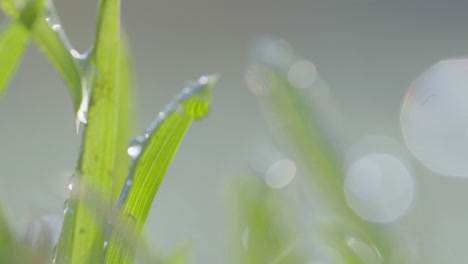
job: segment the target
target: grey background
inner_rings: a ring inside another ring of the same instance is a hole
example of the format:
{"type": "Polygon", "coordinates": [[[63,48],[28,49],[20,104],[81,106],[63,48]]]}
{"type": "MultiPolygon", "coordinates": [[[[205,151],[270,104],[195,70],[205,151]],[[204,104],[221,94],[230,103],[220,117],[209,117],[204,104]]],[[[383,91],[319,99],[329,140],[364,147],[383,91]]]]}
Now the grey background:
{"type": "MultiPolygon", "coordinates": [[[[274,35],[288,40],[296,50],[315,63],[322,78],[327,80],[349,126],[348,136],[352,141],[369,134],[385,134],[400,140],[399,111],[406,89],[416,77],[433,64],[442,59],[466,56],[468,49],[468,2],[461,1],[333,0],[329,1],[303,0],[223,0],[135,0],[123,2],[123,23],[132,44],[140,89],[141,131],[181,88],[184,82],[208,73],[219,72],[223,77],[216,89],[213,111],[207,119],[193,125],[176,156],[158,193],[147,224],[149,240],[165,250],[181,241],[192,240],[199,246],[195,263],[225,263],[226,220],[223,193],[227,180],[245,167],[245,154],[254,146],[272,142],[271,135],[256,98],[247,89],[244,82],[245,68],[248,62],[248,42],[260,33],[274,35]]],[[[76,135],[70,98],[59,76],[34,46],[30,46],[19,70],[0,104],[0,196],[12,220],[19,227],[24,219],[43,214],[60,214],[66,194],[66,182],[75,165],[80,137],[76,135]]],[[[419,248],[419,263],[462,263],[466,254],[468,212],[466,205],[468,184],[465,180],[449,178],[431,173],[414,160],[416,191],[412,211],[393,225],[405,233],[411,247],[419,248]]],[[[64,27],[75,47],[83,53],[93,41],[96,2],[89,0],[60,0],[55,2],[64,27]]]]}

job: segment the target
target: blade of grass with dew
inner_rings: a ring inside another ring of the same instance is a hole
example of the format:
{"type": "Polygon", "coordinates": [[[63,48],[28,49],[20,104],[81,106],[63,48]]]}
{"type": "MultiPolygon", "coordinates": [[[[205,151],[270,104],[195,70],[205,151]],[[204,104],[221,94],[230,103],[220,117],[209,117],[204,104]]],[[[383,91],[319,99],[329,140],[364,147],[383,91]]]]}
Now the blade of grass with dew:
{"type": "Polygon", "coordinates": [[[114,175],[117,142],[119,90],[118,85],[119,76],[120,34],[120,2],[116,0],[102,0],[99,5],[96,38],[93,51],[91,55],[91,62],[95,70],[89,97],[90,99],[84,126],[82,149],[77,169],[76,176],[80,183],[77,196],[72,195],[69,200],[67,212],[57,250],[56,263],[60,264],[64,263],[71,264],[101,263],[103,256],[103,248],[107,227],[105,222],[98,216],[103,213],[86,204],[85,198],[80,196],[86,196],[86,189],[96,190],[104,203],[110,203],[113,173],[114,175]]]}
{"type": "Polygon", "coordinates": [[[270,188],[261,180],[259,176],[253,173],[245,173],[240,175],[236,175],[235,180],[231,183],[227,192],[228,196],[228,205],[232,227],[228,228],[231,230],[229,247],[230,251],[227,255],[231,258],[231,263],[243,263],[254,264],[258,263],[285,264],[306,263],[306,257],[302,249],[304,241],[294,229],[291,214],[286,209],[288,206],[286,197],[281,193],[270,188]]]}
{"type": "MultiPolygon", "coordinates": [[[[67,39],[58,19],[57,15],[50,0],[46,0],[45,7],[45,14],[41,12],[35,24],[34,29],[28,27],[27,21],[21,19],[22,10],[19,7],[23,1],[11,0],[1,0],[0,5],[5,13],[17,21],[22,23],[29,29],[34,40],[40,49],[50,60],[61,75],[68,87],[71,94],[74,110],[77,112],[82,102],[82,77],[81,70],[76,58],[71,54],[72,48],[67,39]]],[[[32,0],[28,2],[44,2],[32,0]]]]}
{"type": "Polygon", "coordinates": [[[377,226],[367,222],[358,217],[348,206],[344,196],[343,185],[344,177],[341,166],[341,159],[338,155],[320,123],[320,118],[314,108],[308,100],[304,90],[294,86],[288,80],[289,65],[277,64],[260,60],[250,68],[250,74],[260,81],[258,85],[262,87],[262,94],[264,101],[282,133],[286,137],[298,159],[307,170],[313,190],[322,203],[326,205],[327,213],[332,217],[325,227],[321,227],[321,233],[330,244],[339,249],[348,263],[358,263],[362,261],[358,253],[351,250],[346,244],[349,237],[356,237],[370,245],[375,245],[378,249],[375,255],[383,255],[383,263],[407,263],[405,259],[400,256],[396,260],[396,255],[392,253],[396,245],[392,236],[377,226]]]}
{"type": "Polygon", "coordinates": [[[128,171],[131,159],[127,152],[128,143],[132,136],[136,134],[136,129],[139,123],[137,118],[135,96],[137,89],[136,81],[134,77],[132,58],[130,52],[128,40],[124,33],[122,34],[119,61],[119,97],[118,120],[118,135],[116,151],[116,157],[115,172],[113,176],[112,189],[112,196],[111,201],[115,202],[124,184],[128,171]]]}
{"type": "Polygon", "coordinates": [[[42,1],[29,1],[19,15],[19,20],[14,20],[4,29],[0,35],[0,96],[2,95],[20,60],[24,52],[28,42],[29,36],[29,31],[35,26],[38,14],[42,11],[42,1]]]}
{"type": "Polygon", "coordinates": [[[189,84],[180,95],[161,112],[153,123],[142,137],[137,137],[129,147],[128,152],[133,159],[127,179],[114,208],[114,215],[108,237],[108,245],[106,259],[106,263],[133,263],[135,248],[148,214],[154,197],[169,165],[186,131],[193,120],[202,118],[209,112],[211,97],[211,88],[216,80],[217,76],[202,76],[198,82],[189,84]],[[116,218],[125,224],[118,227],[113,225],[116,218]]]}

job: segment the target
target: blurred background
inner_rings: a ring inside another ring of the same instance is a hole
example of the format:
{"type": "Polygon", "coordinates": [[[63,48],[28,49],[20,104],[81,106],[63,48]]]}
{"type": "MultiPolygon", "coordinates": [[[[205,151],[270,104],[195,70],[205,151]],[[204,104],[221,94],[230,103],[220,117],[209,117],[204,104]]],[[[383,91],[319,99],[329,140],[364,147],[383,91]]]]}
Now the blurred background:
{"type": "MultiPolygon", "coordinates": [[[[247,168],[249,154],[258,147],[279,143],[271,129],[257,98],[246,88],[245,73],[249,60],[249,43],[259,35],[272,35],[287,40],[296,51],[315,64],[319,75],[326,82],[341,111],[345,150],[375,134],[396,143],[410,169],[414,184],[411,206],[405,214],[387,225],[397,228],[409,245],[416,248],[419,263],[462,263],[468,260],[466,253],[468,212],[466,205],[468,185],[466,179],[445,176],[431,171],[405,150],[400,121],[400,109],[408,89],[415,79],[440,60],[465,57],[468,50],[468,1],[404,0],[179,0],[135,0],[122,2],[123,25],[132,45],[139,90],[139,133],[151,122],[156,115],[183,87],[185,81],[197,79],[200,75],[217,72],[223,75],[214,92],[213,112],[204,121],[194,123],[184,140],[158,192],[146,226],[149,240],[163,251],[182,241],[192,241],[198,246],[194,263],[225,263],[228,224],[224,191],[229,180],[247,168]]],[[[50,63],[31,44],[17,73],[0,103],[0,197],[12,222],[19,228],[30,219],[41,215],[62,214],[64,200],[68,197],[67,182],[75,167],[81,136],[77,136],[70,98],[63,82],[50,63]]],[[[85,52],[93,41],[96,0],[56,0],[55,4],[68,37],[78,51],[85,52]]],[[[296,178],[285,188],[293,192],[301,187],[301,169],[296,178]]],[[[371,151],[386,151],[386,143],[374,143],[371,151]]],[[[304,200],[304,217],[314,209],[304,200]]]]}

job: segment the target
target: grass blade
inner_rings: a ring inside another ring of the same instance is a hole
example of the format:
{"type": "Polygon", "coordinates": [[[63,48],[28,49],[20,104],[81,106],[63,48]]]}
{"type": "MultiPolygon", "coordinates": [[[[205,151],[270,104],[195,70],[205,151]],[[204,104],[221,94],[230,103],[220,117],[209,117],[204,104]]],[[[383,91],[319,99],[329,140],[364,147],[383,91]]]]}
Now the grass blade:
{"type": "Polygon", "coordinates": [[[0,96],[2,95],[10,79],[14,72],[28,41],[29,34],[20,23],[13,23],[6,28],[0,35],[0,62],[1,60],[0,69],[0,96]]]}
{"type": "Polygon", "coordinates": [[[209,110],[211,97],[210,90],[217,77],[204,77],[200,78],[198,83],[192,84],[160,113],[143,137],[137,137],[134,143],[130,145],[128,152],[134,158],[127,179],[114,209],[117,218],[129,229],[124,231],[114,228],[113,232],[109,234],[109,245],[107,250],[106,263],[132,263],[135,251],[135,245],[144,225],[154,197],[168,167],[187,129],[193,120],[204,117],[209,110]],[[135,239],[128,239],[123,233],[131,234],[135,239]]]}
{"type": "Polygon", "coordinates": [[[238,175],[228,191],[229,196],[228,199],[231,216],[230,217],[232,224],[230,236],[232,239],[229,245],[230,251],[228,255],[231,259],[230,263],[260,263],[285,264],[306,263],[306,259],[302,250],[303,238],[300,238],[292,227],[292,223],[289,212],[286,212],[287,204],[284,196],[270,188],[262,181],[258,175],[251,173],[247,173],[242,175],[238,175]]]}
{"type": "MultiPolygon", "coordinates": [[[[52,4],[51,0],[46,0],[46,14],[40,13],[33,30],[29,25],[28,20],[22,19],[22,11],[16,6],[21,6],[22,1],[4,0],[0,2],[3,11],[17,21],[23,24],[31,33],[34,40],[40,48],[54,65],[68,86],[72,97],[73,105],[75,112],[77,112],[82,102],[82,77],[81,70],[77,62],[77,59],[72,56],[71,52],[72,48],[65,36],[52,4]],[[59,25],[59,27],[51,27],[54,25],[59,25]]],[[[29,1],[29,3],[41,3],[44,1],[29,1]]]]}
{"type": "Polygon", "coordinates": [[[111,200],[115,202],[124,184],[128,171],[131,159],[127,153],[128,142],[129,142],[132,136],[136,134],[136,129],[139,123],[136,117],[137,116],[135,107],[135,96],[137,88],[136,82],[134,78],[133,65],[131,58],[128,41],[124,34],[122,37],[120,52],[119,69],[119,95],[117,147],[115,171],[112,184],[112,198],[111,200]]]}
{"type": "Polygon", "coordinates": [[[0,96],[2,95],[19,62],[28,42],[29,36],[29,32],[35,25],[36,19],[42,10],[42,1],[30,1],[23,9],[19,15],[19,19],[15,20],[6,27],[0,35],[0,96]]]}
{"type": "Polygon", "coordinates": [[[370,245],[371,250],[376,250],[375,255],[383,263],[408,263],[406,257],[393,253],[398,251],[393,237],[383,229],[360,218],[348,207],[344,194],[343,187],[344,177],[341,166],[341,158],[333,147],[333,143],[327,137],[317,110],[310,102],[304,90],[292,84],[288,78],[290,68],[296,61],[291,60],[286,63],[277,59],[285,57],[285,50],[279,49],[278,54],[263,54],[257,62],[250,68],[249,76],[259,82],[255,85],[262,88],[262,96],[267,107],[278,127],[290,144],[297,159],[307,171],[312,188],[318,199],[324,204],[330,220],[325,225],[320,227],[320,235],[333,247],[339,250],[347,263],[362,263],[359,252],[355,252],[349,244],[350,239],[357,238],[360,242],[370,245]]]}
{"type": "MultiPolygon", "coordinates": [[[[91,55],[91,61],[94,71],[89,98],[89,106],[86,113],[82,112],[82,119],[85,124],[82,149],[76,175],[80,183],[79,192],[83,192],[87,189],[98,192],[103,204],[109,203],[111,198],[112,178],[114,174],[117,142],[119,90],[118,84],[120,45],[120,2],[116,0],[102,0],[99,7],[96,37],[93,53],[91,55]]],[[[68,212],[65,216],[65,220],[57,250],[56,263],[68,263],[73,264],[98,263],[102,261],[103,248],[107,227],[102,218],[103,213],[93,207],[87,206],[85,199],[86,192],[70,198],[68,212]]]]}

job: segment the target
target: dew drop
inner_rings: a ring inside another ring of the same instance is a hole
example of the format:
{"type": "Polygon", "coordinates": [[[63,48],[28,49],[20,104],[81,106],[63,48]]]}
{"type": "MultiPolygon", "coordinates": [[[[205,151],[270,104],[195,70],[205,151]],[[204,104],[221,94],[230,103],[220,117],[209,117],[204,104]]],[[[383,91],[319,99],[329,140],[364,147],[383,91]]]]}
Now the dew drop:
{"type": "Polygon", "coordinates": [[[190,91],[191,89],[187,87],[186,87],[184,88],[183,88],[182,92],[183,94],[187,94],[191,92],[190,91]]]}
{"type": "Polygon", "coordinates": [[[127,180],[126,183],[127,186],[131,186],[133,184],[132,180],[127,180]]]}
{"type": "Polygon", "coordinates": [[[413,180],[408,168],[404,165],[402,161],[391,155],[384,153],[372,153],[364,156],[353,163],[347,172],[344,189],[347,202],[354,211],[362,218],[369,221],[384,223],[393,221],[400,217],[406,212],[410,205],[413,197],[413,180]]]}
{"type": "Polygon", "coordinates": [[[145,133],[144,136],[146,139],[149,138],[150,134],[149,133],[145,133]]]}
{"type": "Polygon", "coordinates": [[[458,59],[440,62],[421,75],[411,86],[408,91],[401,112],[401,125],[405,140],[410,150],[425,166],[434,171],[451,176],[468,177],[468,81],[468,59],[458,59]]]}
{"type": "Polygon", "coordinates": [[[56,31],[60,31],[61,29],[62,28],[60,24],[54,24],[51,26],[52,30],[56,31]]]}
{"type": "Polygon", "coordinates": [[[158,114],[158,118],[163,119],[167,116],[166,115],[164,112],[159,112],[158,114]]]}
{"type": "Polygon", "coordinates": [[[268,186],[275,189],[279,188],[283,188],[291,182],[295,176],[296,172],[296,166],[294,162],[290,160],[279,160],[273,164],[267,171],[265,177],[265,181],[268,186]]]}
{"type": "Polygon", "coordinates": [[[65,200],[63,207],[63,211],[65,215],[66,214],[69,213],[70,209],[69,211],[69,199],[65,200]]]}
{"type": "Polygon", "coordinates": [[[70,53],[75,59],[81,59],[82,57],[82,55],[77,51],[78,50],[72,49],[71,48],[70,53]]]}
{"type": "Polygon", "coordinates": [[[75,179],[76,179],[74,174],[69,178],[68,183],[68,187],[69,191],[72,191],[74,188],[75,183],[75,179]]]}
{"type": "Polygon", "coordinates": [[[204,85],[208,83],[209,82],[209,78],[207,76],[203,76],[199,78],[199,83],[202,85],[204,85]]]}
{"type": "Polygon", "coordinates": [[[140,137],[135,137],[130,143],[127,149],[127,152],[129,156],[133,159],[137,158],[140,154],[142,149],[142,146],[145,140],[144,138],[140,137]]]}
{"type": "Polygon", "coordinates": [[[348,238],[346,242],[346,243],[363,262],[365,264],[380,264],[384,261],[383,260],[382,256],[378,249],[373,245],[369,245],[363,242],[358,240],[355,238],[348,238]]]}
{"type": "Polygon", "coordinates": [[[85,111],[80,111],[77,113],[77,117],[78,121],[80,121],[82,123],[86,124],[87,122],[87,112],[85,111]]]}

